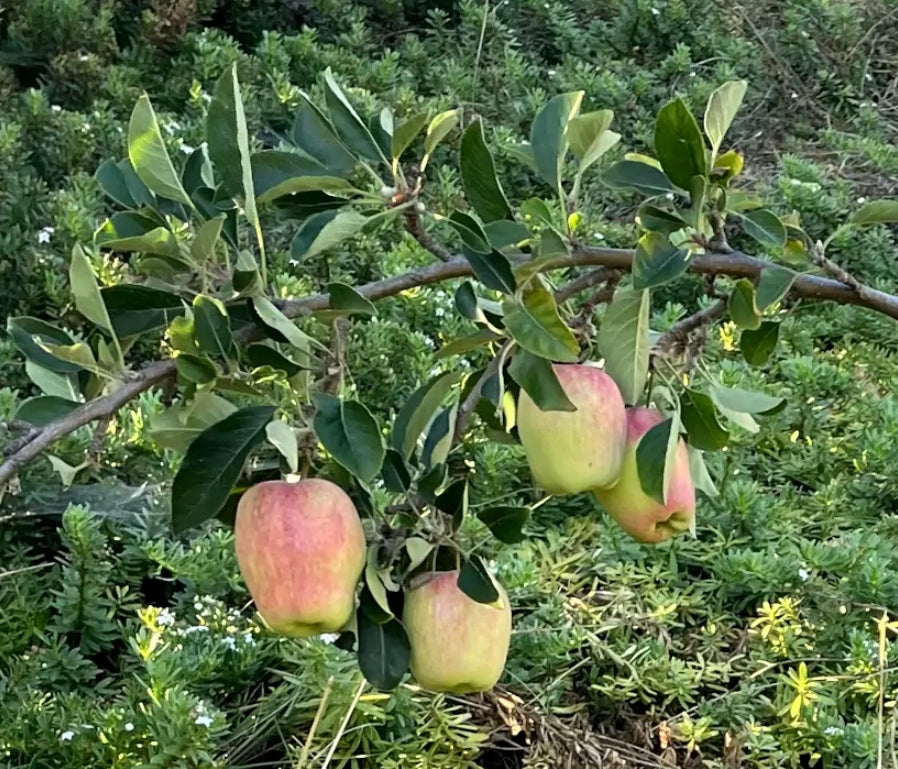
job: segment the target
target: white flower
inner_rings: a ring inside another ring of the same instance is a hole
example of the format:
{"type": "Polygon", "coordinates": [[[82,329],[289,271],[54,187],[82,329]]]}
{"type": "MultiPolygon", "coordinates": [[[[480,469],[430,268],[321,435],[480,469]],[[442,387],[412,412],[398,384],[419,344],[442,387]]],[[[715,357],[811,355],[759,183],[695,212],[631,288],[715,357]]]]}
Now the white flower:
{"type": "Polygon", "coordinates": [[[161,626],[172,626],[175,622],[175,616],[170,610],[166,608],[161,611],[158,616],[157,620],[157,624],[161,626]]]}
{"type": "Polygon", "coordinates": [[[88,61],[90,57],[86,54],[83,54],[79,56],[79,61],[83,62],[88,61]]]}
{"type": "Polygon", "coordinates": [[[38,233],[38,244],[45,244],[49,242],[51,238],[55,231],[55,228],[48,226],[41,229],[38,233]]]}
{"type": "Polygon", "coordinates": [[[547,73],[550,77],[554,77],[556,74],[556,70],[552,69],[548,69],[547,73]]]}
{"type": "Polygon", "coordinates": [[[124,724],[124,730],[128,732],[129,732],[133,731],[134,727],[133,723],[129,722],[128,722],[124,724]]]}
{"type": "Polygon", "coordinates": [[[194,604],[194,609],[197,611],[202,611],[204,607],[202,603],[198,601],[197,600],[194,604]]]}
{"type": "Polygon", "coordinates": [[[653,16],[660,16],[661,12],[658,8],[653,7],[652,9],[651,7],[651,12],[653,16]]]}
{"type": "Polygon", "coordinates": [[[200,725],[205,727],[209,727],[212,725],[213,721],[212,717],[205,715],[199,715],[195,720],[195,724],[200,725]]]}
{"type": "Polygon", "coordinates": [[[64,732],[60,736],[60,741],[64,742],[71,741],[75,734],[73,731],[69,730],[64,732]]]}
{"type": "Polygon", "coordinates": [[[804,568],[800,568],[798,571],[799,578],[803,581],[807,581],[810,577],[810,573],[804,568]]]}
{"type": "Polygon", "coordinates": [[[835,726],[830,726],[824,729],[824,734],[828,736],[842,735],[842,728],[835,726]]]}
{"type": "Polygon", "coordinates": [[[233,636],[229,636],[221,639],[221,643],[228,648],[232,650],[236,649],[236,640],[233,636]]]}
{"type": "Polygon", "coordinates": [[[183,142],[180,146],[180,151],[185,154],[191,154],[195,149],[189,145],[183,142]]]}
{"type": "Polygon", "coordinates": [[[51,110],[54,112],[60,112],[63,108],[59,105],[51,105],[51,110]]]}
{"type": "Polygon", "coordinates": [[[339,634],[326,633],[321,635],[320,638],[323,642],[327,644],[334,644],[339,637],[339,634]]]}
{"type": "Polygon", "coordinates": [[[243,640],[244,644],[249,645],[255,645],[255,639],[251,633],[244,633],[243,640]]]}

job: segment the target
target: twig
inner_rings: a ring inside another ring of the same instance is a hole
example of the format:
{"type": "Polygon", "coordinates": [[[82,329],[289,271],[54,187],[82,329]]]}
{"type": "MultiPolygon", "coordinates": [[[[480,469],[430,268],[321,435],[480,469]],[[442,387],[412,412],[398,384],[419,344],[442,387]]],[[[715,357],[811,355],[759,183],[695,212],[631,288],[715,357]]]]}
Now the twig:
{"type": "Polygon", "coordinates": [[[709,306],[679,321],[661,335],[654,346],[653,354],[659,356],[666,356],[672,353],[685,351],[689,345],[690,339],[694,332],[703,328],[708,324],[725,313],[727,308],[727,302],[721,299],[709,306]]]}
{"type": "Polygon", "coordinates": [[[88,451],[88,457],[91,461],[96,462],[98,458],[113,418],[112,413],[101,418],[98,423],[88,451]]]}
{"type": "Polygon", "coordinates": [[[453,254],[441,244],[428,232],[427,232],[415,204],[405,210],[405,216],[406,228],[419,244],[442,262],[450,262],[453,258],[453,254]]]}
{"type": "MultiPolygon", "coordinates": [[[[608,282],[613,277],[619,275],[616,271],[601,267],[594,270],[587,272],[564,286],[555,293],[556,302],[560,304],[568,300],[579,293],[599,284],[608,282]]],[[[593,306],[602,302],[596,301],[593,306]]]]}
{"type": "Polygon", "coordinates": [[[452,445],[457,444],[466,430],[472,415],[481,397],[483,388],[488,380],[498,372],[503,365],[512,342],[507,342],[488,365],[468,395],[464,402],[460,405],[456,419],[456,424],[453,436],[452,445]]]}
{"type": "Polygon", "coordinates": [[[858,293],[862,292],[865,288],[856,278],[838,265],[833,262],[825,256],[825,250],[822,242],[817,241],[812,248],[810,252],[810,256],[813,263],[817,265],[836,280],[848,286],[858,293]]]}

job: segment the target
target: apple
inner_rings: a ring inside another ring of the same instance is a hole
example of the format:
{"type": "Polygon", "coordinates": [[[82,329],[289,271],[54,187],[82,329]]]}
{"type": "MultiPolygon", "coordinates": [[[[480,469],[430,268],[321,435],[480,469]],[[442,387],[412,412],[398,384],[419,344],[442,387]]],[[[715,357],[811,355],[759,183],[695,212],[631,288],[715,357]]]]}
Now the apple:
{"type": "Polygon", "coordinates": [[[613,379],[598,367],[582,364],[554,364],[553,368],[563,389],[577,411],[542,411],[525,391],[521,390],[516,420],[519,434],[535,483],[548,492],[557,495],[575,494],[612,485],[620,475],[626,446],[626,407],[619,390],[613,379]]]}
{"type": "Polygon", "coordinates": [[[237,563],[263,622],[276,632],[293,638],[339,631],[351,618],[355,605],[355,589],[366,563],[366,540],[358,513],[350,497],[338,486],[324,479],[306,479],[298,482],[266,481],[253,486],[239,499],[234,532],[237,563]]]}
{"type": "Polygon", "coordinates": [[[488,690],[496,684],[503,672],[509,647],[512,621],[510,604],[505,590],[497,583],[501,606],[480,603],[467,596],[457,585],[458,571],[426,572],[415,578],[405,597],[403,620],[412,650],[410,668],[416,682],[425,690],[458,694],[488,690]]]}
{"type": "Polygon", "coordinates": [[[687,447],[681,438],[676,450],[674,464],[671,473],[666,505],[662,505],[643,492],[638,475],[636,456],[637,446],[643,435],[656,425],[664,421],[664,417],[658,410],[645,408],[630,408],[627,412],[627,445],[621,477],[615,485],[609,488],[595,490],[595,495],[604,508],[620,526],[636,540],[643,543],[659,543],[690,529],[695,515],[695,493],[690,470],[687,447]]]}

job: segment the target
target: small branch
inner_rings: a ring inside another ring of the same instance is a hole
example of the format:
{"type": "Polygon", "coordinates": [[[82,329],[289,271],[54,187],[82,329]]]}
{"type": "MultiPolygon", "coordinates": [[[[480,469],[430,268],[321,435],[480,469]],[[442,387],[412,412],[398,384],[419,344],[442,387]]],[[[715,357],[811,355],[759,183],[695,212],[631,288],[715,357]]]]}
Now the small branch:
{"type": "Polygon", "coordinates": [[[88,458],[93,462],[97,461],[111,423],[113,418],[112,413],[101,418],[98,422],[95,433],[92,439],[88,452],[88,458]]]}
{"type": "MultiPolygon", "coordinates": [[[[570,299],[576,295],[594,286],[604,283],[610,282],[612,278],[618,275],[616,271],[601,267],[588,272],[573,280],[564,286],[555,293],[556,302],[560,304],[570,299]]],[[[600,301],[594,301],[593,306],[602,302],[600,301]]]]}
{"type": "Polygon", "coordinates": [[[727,309],[727,302],[721,299],[709,306],[679,321],[661,335],[654,347],[653,354],[659,356],[666,356],[687,350],[692,336],[697,330],[701,330],[708,324],[725,313],[727,309]]]}
{"type": "Polygon", "coordinates": [[[466,431],[472,415],[482,395],[482,390],[488,380],[498,372],[505,361],[511,342],[507,342],[489,364],[459,408],[456,419],[456,424],[453,436],[452,445],[456,445],[466,431]]]}
{"type": "Polygon", "coordinates": [[[406,228],[419,244],[442,262],[450,262],[453,258],[453,254],[435,239],[431,234],[427,232],[417,209],[416,205],[410,205],[405,212],[405,218],[406,228]]]}
{"type": "Polygon", "coordinates": [[[825,256],[825,250],[822,242],[817,241],[812,248],[810,252],[810,256],[813,263],[817,265],[836,280],[850,287],[857,293],[863,292],[865,288],[856,278],[838,265],[833,262],[825,256]]]}

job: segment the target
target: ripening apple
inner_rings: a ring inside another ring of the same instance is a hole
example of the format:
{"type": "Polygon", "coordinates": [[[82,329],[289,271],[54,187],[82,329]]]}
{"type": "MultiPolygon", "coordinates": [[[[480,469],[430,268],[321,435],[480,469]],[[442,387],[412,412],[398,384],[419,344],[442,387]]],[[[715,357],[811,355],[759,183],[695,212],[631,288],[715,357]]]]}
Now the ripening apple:
{"type": "Polygon", "coordinates": [[[512,621],[510,604],[503,588],[496,583],[502,606],[480,603],[467,596],[457,585],[458,571],[427,572],[416,577],[405,598],[403,617],[411,648],[411,672],[418,684],[425,690],[458,694],[488,690],[496,684],[503,671],[509,647],[512,621]]]}
{"type": "Polygon", "coordinates": [[[656,410],[645,408],[630,408],[627,412],[627,446],[621,477],[615,485],[609,488],[594,490],[597,499],[617,523],[636,540],[643,543],[658,543],[690,529],[695,515],[695,493],[690,470],[687,447],[681,438],[677,447],[668,490],[667,502],[664,506],[643,492],[639,479],[636,458],[637,446],[643,435],[656,425],[664,421],[664,416],[656,410]]]}
{"type": "Polygon", "coordinates": [[[237,561],[249,591],[264,622],[274,631],[287,636],[300,637],[339,631],[350,619],[355,605],[355,589],[366,562],[366,540],[360,519],[351,498],[338,486],[324,479],[306,479],[298,482],[267,481],[251,487],[238,502],[234,533],[237,561]]]}
{"type": "Polygon", "coordinates": [[[620,476],[626,444],[626,408],[620,392],[613,379],[597,367],[581,364],[554,364],[553,368],[561,385],[577,411],[542,411],[525,391],[521,391],[516,419],[519,435],[535,482],[547,492],[558,495],[575,494],[612,485],[620,476]]]}

